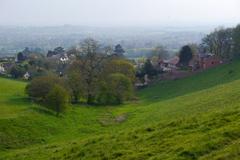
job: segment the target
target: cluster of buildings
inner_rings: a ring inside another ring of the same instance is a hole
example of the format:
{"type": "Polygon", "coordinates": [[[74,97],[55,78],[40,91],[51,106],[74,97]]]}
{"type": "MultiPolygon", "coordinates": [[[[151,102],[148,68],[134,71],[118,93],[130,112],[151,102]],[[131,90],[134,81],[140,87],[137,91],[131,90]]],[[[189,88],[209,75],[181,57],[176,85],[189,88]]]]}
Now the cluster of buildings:
{"type": "Polygon", "coordinates": [[[15,57],[4,57],[0,58],[0,75],[5,75],[7,71],[7,69],[9,69],[12,65],[14,63],[15,57]]]}
{"type": "MultiPolygon", "coordinates": [[[[223,61],[218,57],[212,54],[208,53],[206,54],[198,54],[193,57],[191,61],[190,61],[188,66],[190,70],[194,71],[199,70],[205,70],[219,65],[223,63],[223,61]]],[[[159,60],[159,64],[158,64],[161,69],[165,72],[171,72],[176,70],[180,68],[179,63],[179,57],[177,56],[174,57],[168,60],[159,60]]]]}
{"type": "MultiPolygon", "coordinates": [[[[33,60],[36,60],[42,56],[41,54],[31,52],[28,48],[27,48],[20,52],[15,56],[13,57],[0,57],[0,75],[9,76],[8,74],[12,67],[17,65],[22,66],[25,64],[27,64],[33,60]]],[[[62,52],[57,50],[58,48],[57,49],[51,52],[52,51],[48,52],[51,53],[46,56],[48,57],[44,57],[44,60],[48,61],[48,63],[55,63],[60,66],[63,65],[68,64],[71,60],[75,58],[73,55],[69,55],[63,50],[62,52]]],[[[23,74],[22,78],[26,80],[30,79],[32,74],[31,75],[31,71],[25,70],[27,71],[23,74]]],[[[61,71],[61,66],[60,69],[61,71]]]]}
{"type": "MultiPolygon", "coordinates": [[[[18,58],[12,57],[4,57],[0,58],[0,75],[9,76],[7,73],[11,68],[14,64],[15,62],[16,64],[16,59],[18,58]]],[[[29,72],[27,72],[23,75],[23,79],[27,80],[31,78],[31,76],[29,72]]]]}
{"type": "MultiPolygon", "coordinates": [[[[172,58],[167,60],[163,60],[159,59],[159,60],[155,62],[152,61],[152,63],[156,70],[161,71],[162,71],[167,74],[162,74],[160,79],[176,79],[185,77],[193,74],[193,72],[198,71],[205,70],[210,68],[215,67],[223,63],[222,59],[212,54],[208,53],[204,54],[198,54],[194,55],[192,59],[190,61],[186,69],[188,70],[182,70],[179,62],[180,60],[178,56],[176,56],[172,58]],[[188,71],[190,70],[191,72],[188,71]]],[[[136,88],[141,88],[147,86],[150,81],[148,78],[148,75],[144,75],[143,83],[139,81],[135,85],[136,88]]],[[[144,65],[144,60],[138,62],[137,63],[136,67],[138,68],[142,68],[144,65]]]]}
{"type": "MultiPolygon", "coordinates": [[[[204,70],[217,66],[223,63],[223,61],[218,57],[214,55],[209,53],[207,54],[200,54],[201,53],[194,55],[194,56],[189,63],[188,68],[189,66],[189,70],[193,71],[204,70]]],[[[62,65],[59,65],[64,67],[64,65],[70,63],[73,59],[77,58],[73,55],[69,54],[67,54],[61,47],[57,48],[53,51],[49,51],[46,58],[51,61],[62,65]]],[[[6,74],[7,70],[9,70],[13,64],[22,62],[28,60],[29,54],[28,54],[24,52],[20,52],[16,57],[6,57],[0,58],[0,75],[2,75],[6,74]]],[[[179,58],[180,57],[176,56],[172,58],[167,60],[160,60],[156,61],[155,67],[159,70],[160,70],[166,73],[176,73],[181,67],[179,64],[179,58]]],[[[23,77],[25,79],[29,79],[32,75],[28,72],[26,72],[23,77]]],[[[59,72],[61,73],[63,69],[59,68],[59,72]]],[[[139,65],[144,64],[144,62],[140,63],[137,64],[139,65]]]]}

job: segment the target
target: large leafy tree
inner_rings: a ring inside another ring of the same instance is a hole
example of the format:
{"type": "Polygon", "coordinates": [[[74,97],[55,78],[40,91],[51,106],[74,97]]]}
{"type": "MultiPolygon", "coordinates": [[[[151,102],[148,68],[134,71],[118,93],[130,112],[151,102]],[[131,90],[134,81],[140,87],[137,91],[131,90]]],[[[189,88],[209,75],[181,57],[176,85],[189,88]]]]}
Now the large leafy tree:
{"type": "Polygon", "coordinates": [[[116,73],[120,73],[124,75],[129,78],[133,83],[135,79],[135,69],[132,63],[131,64],[128,60],[120,58],[115,58],[113,59],[109,59],[105,62],[104,66],[103,75],[102,73],[103,77],[103,78],[107,75],[116,73]]]}
{"type": "Polygon", "coordinates": [[[74,65],[71,66],[71,68],[69,68],[67,75],[66,82],[67,80],[67,85],[70,90],[71,94],[71,99],[72,103],[78,103],[81,96],[82,95],[83,95],[85,87],[84,86],[83,80],[81,75],[81,71],[78,71],[77,68],[74,68],[75,66],[78,67],[76,62],[75,61],[74,65]]]}
{"type": "Polygon", "coordinates": [[[218,29],[217,29],[213,32],[209,34],[205,37],[203,38],[201,46],[205,52],[209,52],[218,56],[225,59],[228,59],[232,57],[232,53],[233,39],[232,40],[233,33],[233,29],[231,28],[226,29],[222,28],[218,29]]]}
{"type": "Polygon", "coordinates": [[[24,52],[19,52],[17,55],[17,60],[18,62],[22,62],[22,61],[26,60],[26,56],[22,53],[24,52]]]}
{"type": "Polygon", "coordinates": [[[72,98],[73,102],[77,102],[81,98],[86,99],[87,104],[98,103],[98,99],[100,91],[102,94],[102,84],[106,82],[110,74],[120,73],[129,78],[132,84],[135,78],[135,70],[133,66],[130,62],[126,60],[122,57],[117,57],[113,54],[109,54],[109,50],[105,48],[101,48],[99,44],[95,40],[91,39],[87,39],[81,43],[77,48],[71,50],[71,54],[75,54],[77,58],[69,67],[67,73],[67,77],[68,85],[70,89],[72,94],[72,98]]]}
{"type": "Polygon", "coordinates": [[[68,99],[69,101],[68,93],[65,88],[64,88],[59,85],[54,85],[52,89],[49,92],[46,97],[46,103],[50,109],[54,110],[57,114],[57,116],[62,112],[63,112],[67,109],[68,99]]]}
{"type": "Polygon", "coordinates": [[[121,45],[119,44],[115,46],[114,52],[117,56],[122,57],[125,52],[125,51],[121,45]]]}
{"type": "Polygon", "coordinates": [[[129,100],[132,97],[133,93],[133,85],[130,79],[131,78],[129,78],[123,74],[119,73],[109,74],[108,76],[100,85],[101,88],[100,89],[98,97],[98,102],[104,104],[120,104],[124,102],[125,100],[129,100]]]}
{"type": "Polygon", "coordinates": [[[105,61],[107,59],[107,55],[101,52],[99,44],[95,40],[91,39],[86,39],[80,44],[79,48],[75,50],[75,53],[77,57],[77,59],[70,67],[70,72],[74,71],[78,77],[79,81],[77,82],[75,79],[75,84],[78,86],[82,86],[82,91],[84,91],[84,95],[86,99],[88,104],[94,103],[97,92],[99,80],[102,72],[105,61]]]}

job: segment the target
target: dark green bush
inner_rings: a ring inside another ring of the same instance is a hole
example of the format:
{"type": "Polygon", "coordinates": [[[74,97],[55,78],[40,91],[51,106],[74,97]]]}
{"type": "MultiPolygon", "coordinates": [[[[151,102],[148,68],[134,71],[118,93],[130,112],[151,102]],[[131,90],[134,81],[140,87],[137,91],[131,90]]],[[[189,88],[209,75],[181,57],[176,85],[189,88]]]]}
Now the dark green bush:
{"type": "Polygon", "coordinates": [[[98,102],[104,104],[120,104],[122,103],[126,100],[130,99],[133,93],[132,84],[130,79],[124,75],[119,73],[113,73],[115,74],[111,74],[107,79],[107,81],[102,83],[100,91],[98,98],[98,102]]]}
{"type": "Polygon", "coordinates": [[[67,89],[65,89],[59,85],[54,85],[54,86],[47,95],[46,98],[46,103],[50,109],[54,110],[57,114],[58,115],[63,112],[67,109],[67,105],[69,100],[69,96],[67,91],[65,90],[67,89]]]}
{"type": "Polygon", "coordinates": [[[52,75],[50,76],[44,76],[38,77],[32,80],[26,87],[26,92],[29,96],[31,98],[39,102],[44,102],[46,98],[47,95],[54,86],[55,84],[64,85],[64,82],[58,77],[52,75]]]}

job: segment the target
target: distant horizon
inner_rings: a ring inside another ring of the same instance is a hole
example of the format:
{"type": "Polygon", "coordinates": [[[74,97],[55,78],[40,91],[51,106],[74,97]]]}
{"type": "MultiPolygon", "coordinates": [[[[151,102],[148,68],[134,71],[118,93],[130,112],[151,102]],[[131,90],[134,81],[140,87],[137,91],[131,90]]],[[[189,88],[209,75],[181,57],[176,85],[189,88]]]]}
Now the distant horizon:
{"type": "Polygon", "coordinates": [[[14,24],[16,25],[10,24],[0,24],[0,27],[34,27],[38,28],[51,27],[81,27],[98,28],[156,28],[158,27],[163,28],[167,27],[174,28],[181,28],[188,27],[186,28],[204,27],[233,27],[239,25],[240,25],[240,20],[238,23],[232,22],[220,23],[204,24],[198,23],[200,24],[180,24],[176,25],[172,24],[168,24],[150,25],[96,25],[78,24],[65,24],[47,25],[20,25],[14,24]]]}
{"type": "Polygon", "coordinates": [[[81,26],[104,27],[129,27],[144,26],[185,26],[226,25],[240,23],[240,0],[201,0],[196,1],[190,0],[114,0],[50,0],[52,1],[46,0],[0,0],[0,25],[11,26],[52,26],[73,25],[81,26]]]}

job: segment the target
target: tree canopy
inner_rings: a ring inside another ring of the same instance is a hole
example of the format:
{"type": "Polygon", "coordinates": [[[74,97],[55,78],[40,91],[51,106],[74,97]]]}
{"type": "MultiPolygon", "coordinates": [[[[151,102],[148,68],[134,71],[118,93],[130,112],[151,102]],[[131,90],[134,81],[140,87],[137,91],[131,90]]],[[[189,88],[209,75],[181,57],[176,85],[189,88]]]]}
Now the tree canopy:
{"type": "Polygon", "coordinates": [[[180,51],[179,56],[179,64],[183,66],[188,66],[190,61],[193,57],[193,53],[191,47],[187,45],[185,46],[183,46],[180,51]]]}
{"type": "Polygon", "coordinates": [[[67,108],[69,98],[68,96],[68,92],[64,88],[59,85],[54,85],[53,87],[46,96],[46,105],[48,105],[48,109],[49,108],[53,110],[57,113],[57,117],[61,112],[64,112],[67,108]]]}
{"type": "Polygon", "coordinates": [[[126,52],[125,51],[120,44],[119,44],[115,46],[114,53],[118,56],[124,56],[122,55],[126,52]]]}
{"type": "Polygon", "coordinates": [[[69,67],[67,73],[67,78],[68,82],[72,95],[73,101],[77,102],[80,98],[85,99],[88,104],[99,103],[98,101],[99,93],[104,93],[100,90],[103,88],[102,85],[104,83],[108,80],[109,75],[117,73],[120,73],[130,79],[131,83],[133,83],[135,76],[135,70],[133,66],[130,62],[126,60],[122,57],[115,56],[107,53],[110,50],[102,49],[96,40],[91,39],[87,39],[81,43],[75,50],[71,50],[71,52],[76,54],[77,58],[69,67]]]}
{"type": "Polygon", "coordinates": [[[233,57],[232,51],[233,41],[233,29],[231,28],[223,29],[225,28],[220,28],[218,29],[217,29],[213,32],[209,34],[205,37],[203,38],[201,46],[203,48],[204,52],[208,52],[224,59],[228,59],[233,57]]]}
{"type": "Polygon", "coordinates": [[[240,58],[240,25],[239,25],[234,29],[233,34],[233,53],[235,57],[240,58]]]}

